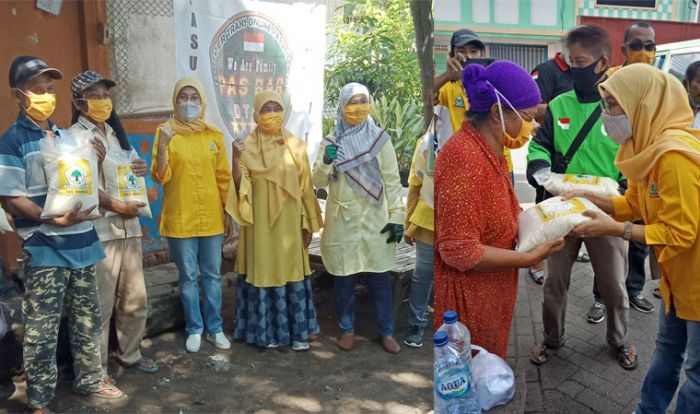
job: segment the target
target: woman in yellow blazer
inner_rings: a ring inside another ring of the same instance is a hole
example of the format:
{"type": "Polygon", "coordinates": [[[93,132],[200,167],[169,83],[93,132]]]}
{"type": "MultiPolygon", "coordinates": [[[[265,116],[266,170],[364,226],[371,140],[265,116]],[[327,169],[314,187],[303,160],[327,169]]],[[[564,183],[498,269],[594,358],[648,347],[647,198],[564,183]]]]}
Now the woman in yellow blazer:
{"type": "Polygon", "coordinates": [[[392,297],[388,274],[395,264],[396,244],[402,240],[405,211],[395,150],[387,133],[375,125],[369,114],[369,93],[366,87],[357,83],[351,83],[341,88],[335,132],[325,138],[320,145],[313,171],[313,183],[316,188],[330,187],[325,213],[324,229],[321,239],[321,252],[325,269],[335,277],[334,284],[336,306],[341,332],[337,344],[341,350],[351,350],[354,343],[354,310],[355,284],[359,275],[364,273],[372,295],[382,346],[387,352],[396,353],[400,351],[400,347],[393,337],[393,320],[392,297]]]}
{"type": "Polygon", "coordinates": [[[226,209],[241,226],[236,265],[236,271],[239,275],[236,293],[236,318],[234,338],[262,347],[290,346],[296,351],[309,349],[309,337],[319,332],[310,277],[311,272],[307,250],[313,233],[318,231],[322,224],[321,212],[313,190],[306,144],[284,128],[284,105],[281,95],[272,91],[264,91],[257,94],[254,101],[254,118],[258,126],[245,140],[236,140],[233,145],[233,185],[230,191],[226,209]]]}
{"type": "Polygon", "coordinates": [[[604,103],[603,123],[609,136],[621,145],[615,164],[629,180],[629,187],[624,196],[610,198],[583,192],[573,192],[566,197],[584,196],[615,217],[616,221],[605,215],[586,213],[592,220],[575,228],[573,234],[578,237],[593,237],[611,235],[650,245],[654,248],[662,273],[660,288],[663,297],[655,350],[635,414],[664,413],[673,398],[679,383],[680,371],[684,364],[687,381],[680,389],[676,409],[677,413],[700,413],[700,276],[700,242],[697,238],[700,228],[700,131],[691,129],[693,114],[681,83],[674,77],[648,65],[631,65],[621,69],[599,87],[604,103]],[[631,224],[642,218],[645,225],[631,224]]]}
{"type": "Polygon", "coordinates": [[[163,186],[163,207],[160,219],[160,234],[167,238],[172,258],[176,264],[179,272],[179,285],[185,314],[187,338],[186,349],[190,352],[198,352],[205,326],[207,330],[206,339],[220,349],[230,349],[230,343],[223,333],[221,310],[222,293],[220,269],[221,265],[221,254],[224,236],[229,237],[232,231],[232,220],[224,211],[231,175],[222,132],[204,120],[206,102],[201,83],[194,78],[186,77],[178,81],[173,92],[174,118],[161,125],[156,132],[153,149],[151,173],[153,180],[163,186]],[[198,277],[201,272],[204,292],[204,320],[200,311],[198,277]]]}

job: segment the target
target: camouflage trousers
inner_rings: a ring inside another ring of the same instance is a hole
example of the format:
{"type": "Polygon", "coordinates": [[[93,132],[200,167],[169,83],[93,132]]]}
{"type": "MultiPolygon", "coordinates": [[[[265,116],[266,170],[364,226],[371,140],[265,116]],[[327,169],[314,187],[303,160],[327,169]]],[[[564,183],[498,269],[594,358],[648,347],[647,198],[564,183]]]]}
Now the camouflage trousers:
{"type": "Polygon", "coordinates": [[[28,262],[25,271],[25,282],[26,292],[23,299],[22,308],[25,320],[25,333],[23,351],[24,366],[27,378],[27,393],[29,406],[33,408],[42,408],[49,404],[54,395],[57,379],[56,352],[59,326],[62,309],[65,304],[69,320],[69,334],[75,379],[72,391],[82,394],[89,394],[99,391],[101,375],[100,350],[100,330],[101,320],[95,269],[94,265],[78,269],[54,267],[32,267],[28,262]]]}

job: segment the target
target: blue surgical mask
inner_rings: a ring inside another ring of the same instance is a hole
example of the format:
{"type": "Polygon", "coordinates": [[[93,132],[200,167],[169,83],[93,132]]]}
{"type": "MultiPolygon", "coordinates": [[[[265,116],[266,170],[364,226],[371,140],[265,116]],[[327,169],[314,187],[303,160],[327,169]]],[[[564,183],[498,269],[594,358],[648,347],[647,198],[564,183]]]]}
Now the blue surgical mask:
{"type": "Polygon", "coordinates": [[[178,113],[183,120],[190,123],[196,120],[200,117],[202,109],[202,105],[190,101],[179,103],[177,106],[178,113]]]}

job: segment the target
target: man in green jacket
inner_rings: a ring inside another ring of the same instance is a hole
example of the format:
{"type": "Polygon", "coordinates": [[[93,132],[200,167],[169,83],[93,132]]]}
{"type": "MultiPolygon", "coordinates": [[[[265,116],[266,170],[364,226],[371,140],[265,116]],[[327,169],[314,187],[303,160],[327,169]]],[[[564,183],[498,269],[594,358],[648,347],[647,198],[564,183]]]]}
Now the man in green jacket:
{"type": "MultiPolygon", "coordinates": [[[[529,146],[527,176],[530,183],[543,193],[542,185],[552,171],[570,174],[583,174],[611,178],[624,183],[624,178],[613,163],[619,146],[605,134],[600,115],[600,97],[597,86],[604,78],[610,63],[611,43],[608,34],[600,26],[584,25],[574,29],[566,36],[565,45],[569,49],[574,90],[561,94],[549,103],[542,126],[529,146]],[[584,125],[592,115],[595,121],[576,152],[566,161],[562,160],[584,125]]],[[[546,261],[543,288],[543,310],[544,340],[533,348],[530,361],[538,365],[547,362],[558,348],[564,344],[564,326],[568,291],[572,267],[582,243],[586,245],[591,261],[600,293],[605,302],[609,317],[607,323],[607,343],[616,350],[617,359],[624,369],[634,369],[637,365],[637,351],[627,343],[627,333],[629,305],[625,284],[628,244],[625,240],[613,237],[597,237],[593,238],[567,238],[565,248],[554,254],[546,261]]]]}

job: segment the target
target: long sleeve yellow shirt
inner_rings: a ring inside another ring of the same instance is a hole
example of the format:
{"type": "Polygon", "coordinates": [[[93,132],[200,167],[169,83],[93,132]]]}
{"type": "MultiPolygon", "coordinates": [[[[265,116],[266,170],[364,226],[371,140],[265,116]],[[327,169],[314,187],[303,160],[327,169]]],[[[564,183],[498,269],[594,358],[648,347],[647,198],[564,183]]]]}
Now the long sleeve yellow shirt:
{"type": "Polygon", "coordinates": [[[153,148],[151,174],[154,181],[163,186],[163,206],[160,218],[160,234],[165,237],[180,238],[206,237],[224,234],[224,206],[227,199],[231,176],[227,153],[222,133],[218,133],[208,130],[186,135],[176,134],[167,146],[167,165],[163,174],[159,176],[158,153],[159,128],[156,132],[153,148]]]}
{"type": "Polygon", "coordinates": [[[700,243],[697,239],[700,223],[700,166],[693,161],[678,152],[669,152],[662,155],[649,176],[647,182],[630,181],[628,189],[624,196],[613,197],[614,213],[615,218],[622,221],[630,221],[643,218],[645,224],[645,239],[647,244],[653,246],[663,275],[660,285],[660,289],[668,312],[672,303],[678,317],[685,320],[700,321],[700,277],[696,274],[700,266],[700,243]]]}

